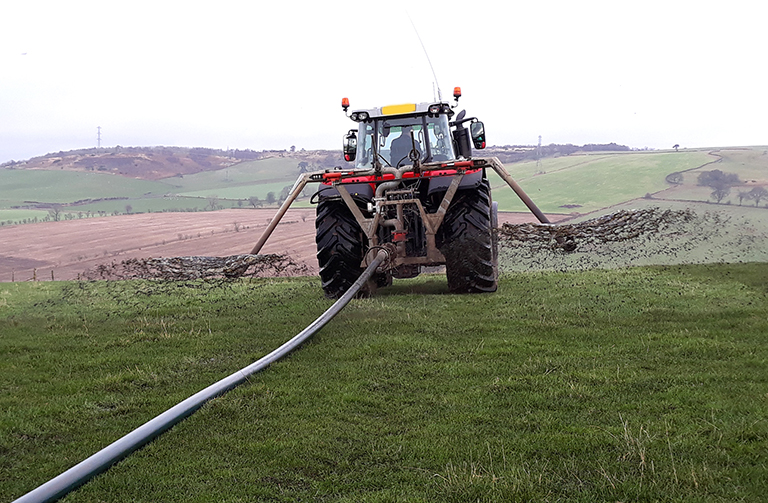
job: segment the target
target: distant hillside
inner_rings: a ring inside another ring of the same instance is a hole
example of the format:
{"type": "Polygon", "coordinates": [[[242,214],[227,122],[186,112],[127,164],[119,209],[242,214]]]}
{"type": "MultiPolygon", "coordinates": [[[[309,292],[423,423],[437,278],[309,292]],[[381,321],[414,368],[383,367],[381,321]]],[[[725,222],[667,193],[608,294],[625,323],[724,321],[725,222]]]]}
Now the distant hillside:
{"type": "MultiPolygon", "coordinates": [[[[186,212],[274,207],[286,197],[301,172],[346,165],[339,150],[297,151],[249,151],[167,147],[115,147],[54,153],[0,166],[0,226],[54,220],[66,220],[133,213],[186,212]]],[[[483,156],[501,158],[512,175],[544,212],[566,214],[572,217],[599,212],[617,205],[642,199],[702,202],[765,207],[768,199],[761,191],[768,190],[768,147],[735,147],[719,149],[690,149],[658,151],[631,151],[621,144],[577,145],[526,146],[492,146],[478,153],[483,156]],[[712,187],[699,183],[701,175],[716,168],[737,181],[714,192],[712,187]]],[[[491,177],[494,199],[503,211],[528,212],[512,190],[494,173],[491,177]]],[[[308,207],[315,187],[309,186],[293,207],[308,207]]]]}
{"type": "Polygon", "coordinates": [[[553,144],[537,146],[529,145],[518,145],[488,146],[481,155],[491,157],[497,157],[504,163],[510,163],[541,159],[543,158],[564,156],[582,152],[582,153],[597,152],[628,152],[632,150],[630,147],[613,143],[606,144],[586,144],[581,146],[570,144],[553,144]]]}
{"type": "Polygon", "coordinates": [[[283,151],[221,150],[205,148],[155,147],[124,147],[118,146],[110,148],[94,148],[52,153],[26,160],[4,163],[0,168],[58,170],[93,172],[100,172],[147,180],[160,180],[180,175],[188,175],[208,171],[220,170],[243,162],[273,158],[291,158],[317,169],[336,166],[344,162],[340,151],[283,151]]]}
{"type": "MultiPolygon", "coordinates": [[[[59,170],[106,173],[147,180],[161,180],[167,178],[223,169],[243,162],[275,158],[295,159],[298,166],[308,170],[331,168],[341,165],[347,165],[340,150],[314,150],[308,151],[266,150],[262,151],[244,150],[222,150],[206,148],[191,148],[156,146],[152,147],[127,147],[118,146],[109,148],[93,148],[51,153],[24,161],[13,161],[2,164],[0,168],[54,170],[59,170]]],[[[579,152],[615,152],[630,151],[629,147],[613,143],[605,144],[590,144],[581,146],[552,144],[540,147],[525,145],[489,146],[480,154],[489,157],[497,157],[503,162],[508,163],[567,155],[579,152]]]]}

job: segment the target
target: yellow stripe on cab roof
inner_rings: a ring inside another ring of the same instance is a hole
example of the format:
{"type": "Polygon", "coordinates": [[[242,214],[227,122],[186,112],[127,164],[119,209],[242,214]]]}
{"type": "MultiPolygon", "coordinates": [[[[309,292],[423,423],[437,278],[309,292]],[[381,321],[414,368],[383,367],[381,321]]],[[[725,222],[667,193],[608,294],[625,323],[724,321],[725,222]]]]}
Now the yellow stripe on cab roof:
{"type": "Polygon", "coordinates": [[[417,111],[416,110],[416,104],[410,103],[408,104],[394,105],[382,107],[382,115],[390,115],[403,114],[417,111]]]}

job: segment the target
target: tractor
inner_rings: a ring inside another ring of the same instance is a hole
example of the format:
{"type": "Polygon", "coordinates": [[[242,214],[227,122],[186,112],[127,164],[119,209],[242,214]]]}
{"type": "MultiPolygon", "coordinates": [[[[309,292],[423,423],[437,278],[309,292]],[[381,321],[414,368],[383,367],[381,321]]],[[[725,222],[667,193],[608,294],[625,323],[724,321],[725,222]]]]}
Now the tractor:
{"type": "Polygon", "coordinates": [[[310,181],[321,184],[311,199],[316,205],[316,233],[317,255],[323,291],[328,298],[339,298],[352,286],[378,250],[385,249],[390,257],[361,291],[363,295],[370,294],[377,288],[391,285],[394,278],[413,278],[429,267],[444,266],[449,290],[455,293],[491,293],[497,289],[498,257],[494,230],[497,225],[497,205],[492,201],[488,170],[494,170],[510,185],[541,222],[549,222],[507,172],[497,158],[473,157],[473,149],[482,150],[486,144],[484,123],[473,117],[467,117],[465,111],[454,113],[462,92],[457,86],[454,90],[454,105],[440,100],[430,103],[413,103],[350,111],[348,98],[342,100],[343,112],[358,125],[343,136],[343,156],[355,167],[330,169],[300,176],[287,199],[251,253],[256,254],[296,196],[310,181]]]}

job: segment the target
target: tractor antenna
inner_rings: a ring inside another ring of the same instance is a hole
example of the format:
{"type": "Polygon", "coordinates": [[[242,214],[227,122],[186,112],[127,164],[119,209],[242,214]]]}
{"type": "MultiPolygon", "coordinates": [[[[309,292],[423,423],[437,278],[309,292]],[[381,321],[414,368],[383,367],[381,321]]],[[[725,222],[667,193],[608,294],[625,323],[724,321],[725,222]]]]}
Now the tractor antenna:
{"type": "Polygon", "coordinates": [[[427,51],[420,36],[418,31],[409,13],[406,10],[406,14],[414,30],[423,50],[424,50],[425,56],[428,62],[433,75],[434,80],[433,87],[437,88],[438,101],[442,101],[441,92],[437,77],[433,67],[427,51]]]}

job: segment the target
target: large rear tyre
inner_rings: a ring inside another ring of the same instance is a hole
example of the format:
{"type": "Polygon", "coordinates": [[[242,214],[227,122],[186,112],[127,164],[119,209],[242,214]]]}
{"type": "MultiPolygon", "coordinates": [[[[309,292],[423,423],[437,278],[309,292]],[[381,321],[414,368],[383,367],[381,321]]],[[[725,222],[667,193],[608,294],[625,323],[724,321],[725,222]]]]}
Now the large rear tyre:
{"type": "Polygon", "coordinates": [[[446,275],[449,289],[455,293],[484,293],[497,291],[497,257],[494,251],[494,240],[492,224],[492,207],[489,184],[485,180],[476,190],[462,190],[457,193],[447,211],[441,230],[442,241],[440,249],[446,259],[446,275]]]}
{"type": "MultiPolygon", "coordinates": [[[[318,203],[316,215],[316,233],[317,255],[323,291],[326,297],[332,299],[338,299],[352,286],[364,270],[361,264],[364,257],[364,251],[367,239],[351,212],[343,201],[326,200],[318,203]]],[[[370,286],[366,285],[357,296],[366,296],[370,294],[370,286]]]]}

